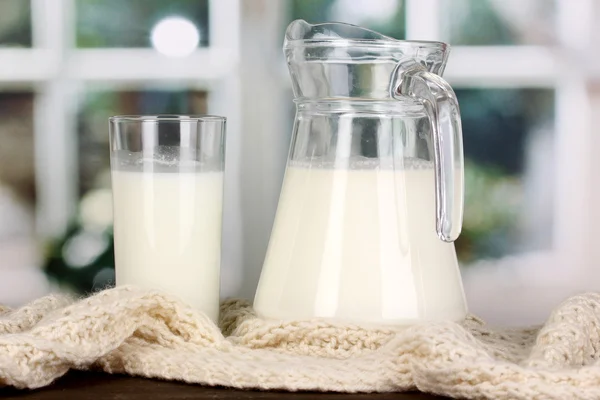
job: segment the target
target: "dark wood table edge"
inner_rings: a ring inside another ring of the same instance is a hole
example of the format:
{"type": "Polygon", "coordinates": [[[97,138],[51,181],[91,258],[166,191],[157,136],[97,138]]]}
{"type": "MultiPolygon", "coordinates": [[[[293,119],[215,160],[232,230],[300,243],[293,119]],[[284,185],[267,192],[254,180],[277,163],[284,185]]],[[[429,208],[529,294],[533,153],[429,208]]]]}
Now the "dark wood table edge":
{"type": "Polygon", "coordinates": [[[115,374],[113,375],[101,372],[83,371],[71,371],[52,384],[44,388],[33,390],[21,390],[13,388],[0,388],[0,399],[12,398],[42,400],[74,399],[91,400],[98,400],[109,399],[113,400],[160,399],[217,399],[230,400],[237,399],[241,400],[250,399],[288,399],[299,400],[318,399],[327,400],[356,399],[365,400],[369,399],[426,400],[442,400],[447,398],[418,392],[398,393],[342,393],[301,391],[297,392],[249,390],[243,390],[221,387],[205,386],[175,381],[169,381],[157,379],[148,379],[115,374]]]}

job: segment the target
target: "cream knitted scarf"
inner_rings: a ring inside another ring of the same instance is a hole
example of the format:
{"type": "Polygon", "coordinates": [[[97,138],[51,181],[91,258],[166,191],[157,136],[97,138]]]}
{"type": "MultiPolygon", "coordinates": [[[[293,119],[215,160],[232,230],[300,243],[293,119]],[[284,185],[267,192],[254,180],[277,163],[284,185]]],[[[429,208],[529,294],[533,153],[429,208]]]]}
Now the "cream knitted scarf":
{"type": "Polygon", "coordinates": [[[469,317],[463,324],[439,323],[402,328],[375,327],[366,329],[355,325],[318,321],[278,322],[258,319],[247,302],[231,300],[223,303],[219,328],[203,315],[169,296],[156,292],[125,287],[103,291],[80,301],[54,296],[42,298],[16,311],[0,307],[0,386],[7,385],[23,388],[36,388],[47,385],[71,369],[100,369],[110,373],[123,373],[203,384],[247,388],[357,392],[403,391],[413,389],[463,398],[516,399],[600,399],[600,294],[587,294],[571,298],[556,309],[543,327],[527,329],[493,329],[477,318],[469,317]]]}

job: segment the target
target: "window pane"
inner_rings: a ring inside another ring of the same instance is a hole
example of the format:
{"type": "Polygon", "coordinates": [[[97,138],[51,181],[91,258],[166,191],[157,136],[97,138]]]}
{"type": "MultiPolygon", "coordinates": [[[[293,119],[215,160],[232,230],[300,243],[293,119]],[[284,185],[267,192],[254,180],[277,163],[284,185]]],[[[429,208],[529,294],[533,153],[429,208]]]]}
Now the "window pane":
{"type": "Polygon", "coordinates": [[[405,38],[405,1],[399,0],[293,0],[291,6],[290,21],[297,19],[303,19],[310,23],[316,23],[330,21],[339,21],[363,26],[377,31],[383,34],[399,39],[405,38]]]}
{"type": "Polygon", "coordinates": [[[206,113],[207,93],[194,91],[155,91],[151,90],[131,91],[100,91],[90,90],[83,96],[78,116],[80,190],[81,198],[78,213],[70,230],[53,248],[52,255],[47,261],[46,270],[59,283],[77,292],[83,293],[95,289],[103,288],[114,282],[114,256],[112,244],[112,201],[110,189],[110,170],[108,134],[108,117],[120,114],[197,114],[206,113]]]}
{"type": "Polygon", "coordinates": [[[453,0],[451,1],[442,1],[442,29],[444,33],[444,39],[453,45],[549,45],[555,42],[554,21],[556,6],[554,0],[453,0]]]}
{"type": "Polygon", "coordinates": [[[456,244],[460,259],[465,263],[484,258],[493,258],[524,251],[550,248],[552,227],[552,185],[553,149],[554,91],[541,89],[462,89],[456,91],[461,108],[466,166],[465,177],[466,193],[463,232],[456,244]]]}
{"type": "Polygon", "coordinates": [[[90,91],[85,94],[78,119],[79,147],[80,194],[84,195],[87,191],[99,187],[108,187],[107,176],[109,170],[108,143],[108,118],[113,115],[126,114],[132,115],[143,114],[202,114],[207,112],[207,96],[205,92],[191,91],[162,91],[144,90],[142,91],[120,91],[116,92],[98,91],[90,91]]]}
{"type": "MultiPolygon", "coordinates": [[[[83,48],[136,48],[152,47],[152,32],[154,27],[166,18],[171,17],[181,17],[192,23],[199,34],[199,46],[208,46],[209,40],[208,0],[77,0],[76,5],[77,27],[76,38],[77,46],[83,48]]],[[[172,40],[188,40],[188,32],[184,27],[172,26],[160,37],[168,42],[172,40]]]]}
{"type": "Polygon", "coordinates": [[[32,45],[30,1],[26,0],[0,0],[0,47],[31,47],[32,45]]]}
{"type": "Polygon", "coordinates": [[[35,207],[36,203],[34,159],[33,108],[34,95],[30,93],[21,93],[0,92],[0,165],[0,261],[0,304],[20,305],[46,293],[48,289],[47,281],[40,267],[41,249],[35,234],[35,207]]]}
{"type": "Polygon", "coordinates": [[[35,203],[34,159],[33,126],[32,118],[34,97],[32,93],[20,93],[0,92],[0,141],[2,145],[0,149],[0,181],[3,185],[7,185],[13,189],[23,201],[31,205],[35,203]]]}

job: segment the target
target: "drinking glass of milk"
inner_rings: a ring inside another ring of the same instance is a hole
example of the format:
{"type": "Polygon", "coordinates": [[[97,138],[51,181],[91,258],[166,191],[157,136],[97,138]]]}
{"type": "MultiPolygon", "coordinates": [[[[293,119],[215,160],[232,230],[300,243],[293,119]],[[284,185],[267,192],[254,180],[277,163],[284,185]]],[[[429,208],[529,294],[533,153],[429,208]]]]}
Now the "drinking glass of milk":
{"type": "Polygon", "coordinates": [[[117,285],[131,284],[142,287],[162,290],[178,297],[217,321],[219,306],[220,265],[225,135],[225,117],[210,116],[158,115],[154,116],[116,116],[110,118],[110,147],[114,217],[115,267],[117,285]]]}

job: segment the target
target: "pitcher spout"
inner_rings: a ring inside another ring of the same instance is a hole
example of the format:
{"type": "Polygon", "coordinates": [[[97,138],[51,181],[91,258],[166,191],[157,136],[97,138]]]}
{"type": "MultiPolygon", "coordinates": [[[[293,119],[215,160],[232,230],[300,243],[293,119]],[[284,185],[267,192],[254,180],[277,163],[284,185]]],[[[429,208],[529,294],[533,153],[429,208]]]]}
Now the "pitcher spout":
{"type": "Polygon", "coordinates": [[[390,42],[399,42],[397,40],[366,28],[350,24],[333,22],[329,23],[311,24],[301,19],[291,22],[286,31],[284,47],[292,46],[300,41],[317,41],[321,42],[331,40],[362,40],[375,41],[390,42]]]}
{"type": "Polygon", "coordinates": [[[371,100],[390,100],[389,85],[393,72],[400,62],[412,59],[420,63],[430,72],[442,75],[449,52],[449,46],[443,42],[409,41],[398,40],[368,29],[346,23],[332,23],[310,24],[303,20],[296,20],[289,25],[285,33],[284,51],[292,80],[294,94],[297,99],[342,98],[357,98],[371,100]]]}

